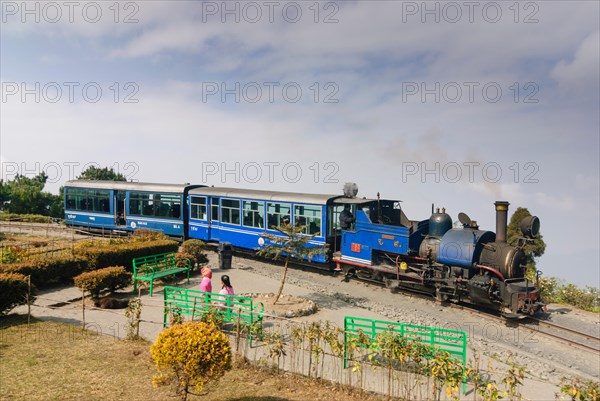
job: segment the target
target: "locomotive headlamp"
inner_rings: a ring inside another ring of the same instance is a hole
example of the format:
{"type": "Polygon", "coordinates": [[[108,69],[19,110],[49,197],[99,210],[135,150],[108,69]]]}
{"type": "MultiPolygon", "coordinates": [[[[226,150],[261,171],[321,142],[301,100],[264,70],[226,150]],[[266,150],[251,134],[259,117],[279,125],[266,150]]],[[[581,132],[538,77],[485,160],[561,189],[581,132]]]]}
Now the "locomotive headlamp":
{"type": "Polygon", "coordinates": [[[527,238],[535,239],[539,235],[540,223],[538,216],[527,216],[521,221],[520,226],[523,235],[527,238]]]}

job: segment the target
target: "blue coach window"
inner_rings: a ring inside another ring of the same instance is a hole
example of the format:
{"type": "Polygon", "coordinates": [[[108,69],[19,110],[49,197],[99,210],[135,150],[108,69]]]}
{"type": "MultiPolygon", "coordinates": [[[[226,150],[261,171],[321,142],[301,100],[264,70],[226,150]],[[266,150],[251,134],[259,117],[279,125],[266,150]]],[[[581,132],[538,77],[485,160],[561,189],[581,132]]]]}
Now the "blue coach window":
{"type": "Polygon", "coordinates": [[[68,210],[76,210],[98,212],[102,212],[106,213],[110,212],[110,190],[104,190],[86,189],[78,188],[66,188],[66,204],[68,210]]]}
{"type": "Polygon", "coordinates": [[[181,196],[174,194],[162,194],[135,192],[130,192],[129,211],[129,215],[145,216],[150,217],[158,217],[175,218],[179,219],[181,216],[181,196]]]}
{"type": "Polygon", "coordinates": [[[154,197],[155,203],[156,203],[155,216],[159,217],[176,218],[180,218],[181,210],[181,199],[180,195],[166,194],[156,194],[154,197]]]}
{"type": "Polygon", "coordinates": [[[132,192],[129,196],[129,207],[128,214],[131,215],[142,215],[141,210],[142,200],[141,198],[142,194],[132,192]]]}
{"type": "Polygon", "coordinates": [[[303,233],[307,234],[321,236],[321,207],[317,206],[313,206],[295,205],[295,224],[302,226],[306,226],[303,233]]]}
{"type": "Polygon", "coordinates": [[[216,222],[220,221],[219,220],[219,199],[217,198],[211,198],[211,221],[216,222]]]}
{"type": "Polygon", "coordinates": [[[221,199],[221,222],[224,223],[235,224],[240,225],[240,201],[231,199],[221,199]]]}
{"type": "Polygon", "coordinates": [[[144,216],[154,216],[154,203],[153,194],[144,194],[146,195],[141,195],[141,215],[144,216]]]}
{"type": "Polygon", "coordinates": [[[264,228],[264,202],[252,201],[243,201],[243,225],[245,226],[259,228],[264,228]]]}
{"type": "Polygon", "coordinates": [[[154,209],[153,194],[147,193],[141,193],[131,192],[129,196],[130,199],[129,204],[129,215],[146,216],[154,216],[154,209]]]}
{"type": "Polygon", "coordinates": [[[273,226],[278,227],[285,223],[289,224],[291,221],[291,205],[287,204],[277,203],[273,203],[269,202],[267,205],[267,221],[268,227],[270,230],[273,226]]]}
{"type": "Polygon", "coordinates": [[[200,197],[192,196],[190,204],[191,204],[191,218],[203,220],[207,220],[207,212],[206,197],[200,197]]]}

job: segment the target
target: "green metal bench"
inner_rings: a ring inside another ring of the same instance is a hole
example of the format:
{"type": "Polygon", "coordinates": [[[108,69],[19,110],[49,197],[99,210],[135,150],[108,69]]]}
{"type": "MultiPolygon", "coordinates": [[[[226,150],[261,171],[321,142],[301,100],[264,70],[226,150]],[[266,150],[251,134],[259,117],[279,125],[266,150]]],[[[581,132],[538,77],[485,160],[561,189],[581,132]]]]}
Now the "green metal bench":
{"type": "MultiPolygon", "coordinates": [[[[191,320],[200,316],[210,310],[218,310],[224,321],[232,323],[239,323],[255,329],[262,336],[262,324],[264,312],[264,306],[262,302],[255,303],[253,299],[248,297],[210,293],[197,290],[166,286],[164,289],[164,311],[163,328],[167,327],[169,314],[176,313],[183,315],[191,316],[191,320]]],[[[253,330],[250,330],[249,335],[250,343],[252,347],[253,330]]]]}
{"type": "Polygon", "coordinates": [[[134,292],[137,292],[137,281],[149,281],[150,285],[150,297],[153,293],[153,281],[156,279],[177,274],[183,272],[187,272],[187,279],[189,284],[190,271],[192,267],[191,261],[187,260],[186,265],[184,266],[177,266],[175,254],[174,252],[168,252],[170,253],[158,254],[136,258],[133,259],[133,268],[134,292]]]}

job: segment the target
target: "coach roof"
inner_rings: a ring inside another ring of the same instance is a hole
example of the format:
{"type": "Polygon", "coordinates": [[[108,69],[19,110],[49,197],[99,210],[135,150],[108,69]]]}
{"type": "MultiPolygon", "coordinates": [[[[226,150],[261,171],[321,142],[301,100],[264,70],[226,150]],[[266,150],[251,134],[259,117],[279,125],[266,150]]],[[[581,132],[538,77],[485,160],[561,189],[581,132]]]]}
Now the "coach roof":
{"type": "Polygon", "coordinates": [[[254,190],[235,188],[208,187],[194,189],[189,191],[190,195],[205,195],[221,197],[247,199],[288,202],[295,202],[324,205],[338,197],[340,195],[324,194],[313,194],[289,192],[270,191],[260,190],[254,190]]]}
{"type": "Polygon", "coordinates": [[[116,181],[92,180],[73,180],[65,183],[65,187],[70,187],[96,189],[107,189],[122,190],[139,191],[152,192],[175,193],[183,193],[186,188],[197,188],[199,185],[181,184],[147,183],[116,181]]]}

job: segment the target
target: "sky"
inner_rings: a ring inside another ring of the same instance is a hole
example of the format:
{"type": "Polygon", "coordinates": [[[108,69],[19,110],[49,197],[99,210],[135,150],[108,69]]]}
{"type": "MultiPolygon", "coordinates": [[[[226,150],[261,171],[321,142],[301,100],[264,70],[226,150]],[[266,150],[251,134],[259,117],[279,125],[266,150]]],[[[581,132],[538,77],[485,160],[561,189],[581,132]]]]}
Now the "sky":
{"type": "Polygon", "coordinates": [[[338,1],[151,1],[83,1],[0,1],[0,154],[3,180],[11,180],[17,173],[32,176],[43,170],[49,175],[48,189],[53,192],[90,165],[111,167],[135,181],[200,184],[299,192],[341,194],[345,182],[356,182],[361,196],[401,200],[406,215],[413,220],[428,219],[432,205],[444,207],[454,220],[464,211],[483,228],[495,231],[494,201],[508,200],[511,212],[522,206],[539,217],[547,250],[537,263],[544,275],[559,277],[575,284],[600,287],[599,233],[600,71],[600,3],[596,1],[338,1]]]}

